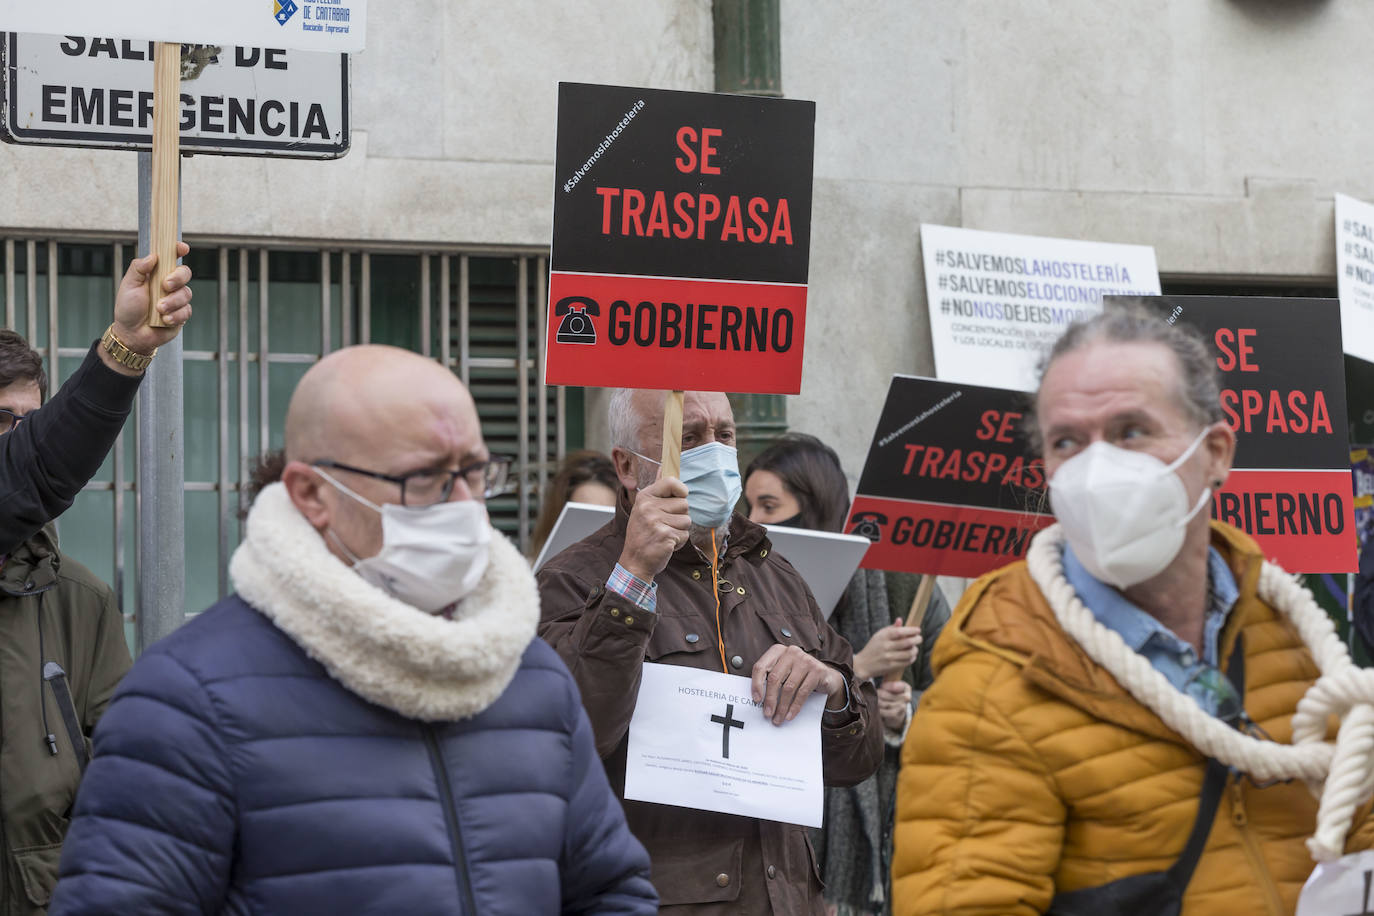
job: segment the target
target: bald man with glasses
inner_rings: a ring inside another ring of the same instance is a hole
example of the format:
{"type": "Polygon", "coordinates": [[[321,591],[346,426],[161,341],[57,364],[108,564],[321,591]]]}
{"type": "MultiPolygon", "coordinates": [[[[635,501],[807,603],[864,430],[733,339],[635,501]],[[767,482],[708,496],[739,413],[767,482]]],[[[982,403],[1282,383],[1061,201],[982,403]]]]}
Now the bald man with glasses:
{"type": "Polygon", "coordinates": [[[76,810],[51,913],[657,913],[647,857],[611,792],[572,678],[553,650],[535,637],[539,601],[533,578],[520,552],[489,524],[484,500],[503,488],[509,461],[488,453],[471,395],[454,374],[433,361],[394,347],[361,346],[335,352],[307,371],[288,406],[282,479],[259,492],[229,571],[237,591],[143,654],[110,705],[76,810]]]}

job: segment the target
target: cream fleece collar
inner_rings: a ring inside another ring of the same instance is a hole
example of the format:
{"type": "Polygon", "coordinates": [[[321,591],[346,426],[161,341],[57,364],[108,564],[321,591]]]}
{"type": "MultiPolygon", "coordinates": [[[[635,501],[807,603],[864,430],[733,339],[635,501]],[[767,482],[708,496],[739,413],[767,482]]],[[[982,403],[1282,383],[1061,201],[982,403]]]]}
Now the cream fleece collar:
{"type": "Polygon", "coordinates": [[[263,488],[248,515],[246,538],[233,555],[229,572],[239,595],[283,631],[352,693],[410,718],[431,721],[458,720],[476,715],[492,704],[508,686],[530,641],[534,638],[540,603],[534,579],[519,551],[497,532],[491,541],[489,567],[475,590],[459,604],[451,620],[417,610],[364,581],[326,548],[324,541],[291,502],[282,483],[263,488]]]}

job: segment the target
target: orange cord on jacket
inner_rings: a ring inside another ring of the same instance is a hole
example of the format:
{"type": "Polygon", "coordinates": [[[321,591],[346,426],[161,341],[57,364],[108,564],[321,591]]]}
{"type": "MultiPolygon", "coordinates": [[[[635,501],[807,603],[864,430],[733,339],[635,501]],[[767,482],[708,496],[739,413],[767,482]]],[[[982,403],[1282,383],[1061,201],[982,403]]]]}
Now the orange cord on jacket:
{"type": "Polygon", "coordinates": [[[711,533],[712,553],[712,591],[715,598],[716,612],[716,626],[718,646],[723,672],[728,674],[729,672],[726,661],[720,615],[720,595],[718,581],[718,554],[714,528],[711,533]]]}

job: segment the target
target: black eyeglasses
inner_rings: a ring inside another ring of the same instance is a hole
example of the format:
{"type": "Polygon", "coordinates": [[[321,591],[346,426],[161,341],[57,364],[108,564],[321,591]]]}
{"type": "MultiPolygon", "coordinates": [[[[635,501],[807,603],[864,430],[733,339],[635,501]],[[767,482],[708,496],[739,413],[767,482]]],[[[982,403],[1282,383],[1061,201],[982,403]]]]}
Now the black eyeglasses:
{"type": "Polygon", "coordinates": [[[25,418],[25,415],[16,414],[12,411],[4,408],[0,408],[0,435],[8,433],[18,426],[21,421],[25,418]]]}
{"type": "Polygon", "coordinates": [[[425,507],[448,501],[459,478],[463,479],[470,491],[475,494],[480,493],[485,500],[504,493],[512,458],[505,456],[493,456],[486,460],[471,463],[455,470],[422,470],[403,475],[392,475],[365,469],[329,460],[314,461],[313,466],[331,468],[363,475],[397,484],[400,488],[400,504],[409,507],[425,507]]]}

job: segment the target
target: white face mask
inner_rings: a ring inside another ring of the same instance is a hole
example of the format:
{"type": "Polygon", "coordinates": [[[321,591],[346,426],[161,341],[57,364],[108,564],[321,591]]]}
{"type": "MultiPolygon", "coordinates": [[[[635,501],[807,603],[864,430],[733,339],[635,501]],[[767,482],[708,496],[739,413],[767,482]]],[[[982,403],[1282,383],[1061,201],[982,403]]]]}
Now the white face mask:
{"type": "Polygon", "coordinates": [[[1060,466],[1049,482],[1052,508],[1076,557],[1096,579],[1122,589],[1150,579],[1167,568],[1182,548],[1187,524],[1210,499],[1211,489],[1205,489],[1190,510],[1185,486],[1175,472],[1194,452],[1210,430],[1205,428],[1180,457],[1168,465],[1148,453],[1120,448],[1104,441],[1096,441],[1060,466]]]}
{"type": "Polygon", "coordinates": [[[353,492],[318,467],[315,471],[343,493],[382,515],[383,545],[377,556],[358,559],[330,529],[327,533],[353,563],[352,568],[366,581],[378,587],[404,603],[428,613],[436,613],[466,596],[476,587],[488,565],[491,528],[484,504],[473,500],[446,502],[427,507],[409,507],[389,503],[379,506],[353,492]]]}

